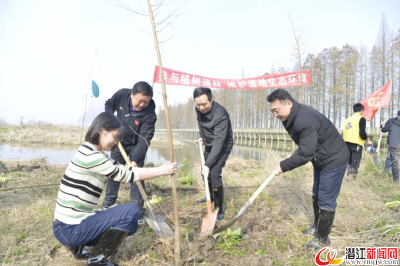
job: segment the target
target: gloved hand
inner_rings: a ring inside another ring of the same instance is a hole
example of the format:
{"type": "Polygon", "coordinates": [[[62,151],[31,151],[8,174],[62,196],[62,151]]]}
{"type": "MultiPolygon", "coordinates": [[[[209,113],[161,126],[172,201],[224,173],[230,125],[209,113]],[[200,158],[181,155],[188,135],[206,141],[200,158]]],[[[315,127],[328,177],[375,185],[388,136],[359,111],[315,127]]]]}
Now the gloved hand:
{"type": "Polygon", "coordinates": [[[374,147],[372,146],[368,146],[367,151],[369,153],[375,153],[374,147]]]}

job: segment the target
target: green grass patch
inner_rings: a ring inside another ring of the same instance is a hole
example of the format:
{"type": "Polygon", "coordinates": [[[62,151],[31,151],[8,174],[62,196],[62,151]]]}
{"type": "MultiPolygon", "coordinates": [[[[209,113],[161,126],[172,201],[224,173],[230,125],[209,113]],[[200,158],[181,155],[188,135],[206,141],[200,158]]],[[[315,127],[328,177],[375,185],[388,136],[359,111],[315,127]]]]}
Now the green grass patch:
{"type": "Polygon", "coordinates": [[[149,258],[148,258],[150,262],[154,263],[154,262],[158,260],[158,258],[156,254],[152,251],[150,251],[149,254],[149,258]]]}
{"type": "Polygon", "coordinates": [[[275,266],[279,266],[282,265],[280,261],[276,259],[274,259],[271,261],[271,265],[275,266]]]}
{"type": "Polygon", "coordinates": [[[6,177],[4,173],[0,173],[0,183],[3,183],[9,180],[11,179],[7,177],[6,177]]]}
{"type": "Polygon", "coordinates": [[[182,164],[183,165],[179,167],[178,172],[179,180],[179,184],[182,185],[192,186],[194,181],[194,179],[192,169],[192,163],[186,158],[184,158],[182,164]]]}
{"type": "Polygon", "coordinates": [[[55,241],[52,247],[52,250],[56,250],[63,246],[59,241],[55,241]]]}
{"type": "Polygon", "coordinates": [[[283,240],[280,238],[274,236],[270,234],[268,234],[267,237],[267,243],[271,246],[277,249],[282,252],[285,252],[287,249],[287,245],[284,240],[283,240]]]}
{"type": "Polygon", "coordinates": [[[9,132],[9,128],[7,127],[0,127],[0,134],[3,133],[7,134],[9,132]]]}
{"type": "Polygon", "coordinates": [[[222,233],[222,239],[216,243],[216,248],[220,250],[222,250],[223,253],[227,253],[232,254],[238,257],[244,257],[244,256],[246,252],[244,249],[242,250],[235,248],[239,246],[242,239],[242,235],[241,228],[236,229],[238,230],[233,231],[228,228],[226,232],[222,233]]]}
{"type": "Polygon", "coordinates": [[[16,235],[16,238],[20,240],[23,240],[27,238],[28,236],[28,231],[26,230],[21,230],[23,231],[18,231],[16,235]]]}
{"type": "Polygon", "coordinates": [[[291,262],[290,260],[290,265],[295,266],[313,265],[314,265],[314,258],[315,254],[314,253],[310,253],[303,256],[295,256],[293,260],[291,262]]]}
{"type": "Polygon", "coordinates": [[[267,251],[262,250],[258,249],[257,250],[255,253],[255,255],[263,255],[267,254],[267,251]]]}
{"type": "Polygon", "coordinates": [[[182,236],[187,240],[185,241],[190,241],[189,237],[192,232],[192,228],[188,225],[181,225],[181,232],[182,236]]]}
{"type": "Polygon", "coordinates": [[[22,172],[21,172],[15,171],[17,172],[10,172],[8,173],[8,177],[12,178],[25,177],[26,177],[26,173],[22,172]]]}
{"type": "Polygon", "coordinates": [[[398,233],[399,231],[400,233],[400,229],[394,228],[396,229],[390,229],[389,232],[386,233],[389,235],[394,235],[398,233]]]}
{"type": "Polygon", "coordinates": [[[184,176],[183,178],[179,180],[179,183],[182,185],[192,186],[194,181],[194,180],[193,176],[184,176]]]}
{"type": "Polygon", "coordinates": [[[153,234],[153,230],[149,227],[146,227],[146,229],[145,227],[141,233],[143,236],[151,236],[153,234]]]}
{"type": "Polygon", "coordinates": [[[25,247],[17,247],[12,249],[14,250],[12,251],[14,255],[18,255],[26,253],[29,251],[29,248],[25,247]]]}

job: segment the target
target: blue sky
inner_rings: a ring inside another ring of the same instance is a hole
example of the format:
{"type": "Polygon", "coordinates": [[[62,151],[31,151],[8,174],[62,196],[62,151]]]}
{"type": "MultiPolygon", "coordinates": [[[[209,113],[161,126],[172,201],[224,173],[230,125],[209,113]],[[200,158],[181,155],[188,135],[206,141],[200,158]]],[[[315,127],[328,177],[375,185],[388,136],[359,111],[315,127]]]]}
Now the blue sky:
{"type": "MultiPolygon", "coordinates": [[[[151,28],[149,19],[126,10],[118,6],[118,2],[111,0],[57,0],[1,0],[0,8],[0,117],[11,123],[18,123],[22,115],[26,123],[30,119],[47,121],[58,124],[74,124],[77,117],[81,96],[86,87],[90,72],[93,55],[97,49],[101,89],[105,100],[122,87],[132,87],[135,82],[142,80],[152,82],[153,71],[157,62],[151,28]]],[[[376,40],[383,13],[385,13],[388,26],[396,35],[400,25],[400,1],[388,0],[321,1],[317,0],[308,1],[288,0],[275,1],[245,0],[189,0],[182,7],[181,11],[187,13],[174,20],[173,25],[160,33],[159,39],[163,40],[174,37],[162,45],[163,66],[170,68],[203,76],[219,78],[240,78],[243,67],[247,77],[260,75],[270,70],[272,65],[290,67],[293,63],[291,55],[292,46],[291,39],[292,33],[288,17],[289,13],[296,26],[307,35],[307,53],[318,53],[324,48],[335,46],[340,47],[347,43],[358,47],[362,44],[371,49],[376,40]]],[[[191,95],[193,87],[167,87],[168,103],[184,102],[191,95]]],[[[139,11],[148,9],[145,0],[121,1],[133,9],[139,11]]],[[[173,4],[162,7],[159,15],[160,19],[184,1],[176,0],[173,4]]],[[[155,99],[158,106],[162,105],[160,85],[155,85],[155,99]]]]}

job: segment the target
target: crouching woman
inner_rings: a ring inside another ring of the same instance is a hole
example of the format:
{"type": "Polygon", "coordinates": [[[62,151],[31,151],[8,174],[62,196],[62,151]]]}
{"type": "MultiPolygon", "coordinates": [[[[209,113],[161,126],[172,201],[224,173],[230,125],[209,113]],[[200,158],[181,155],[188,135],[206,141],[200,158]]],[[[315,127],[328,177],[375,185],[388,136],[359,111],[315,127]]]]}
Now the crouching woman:
{"type": "Polygon", "coordinates": [[[95,118],[85,137],[85,143],[80,147],[69,164],[61,181],[54,214],[53,233],[60,243],[70,248],[76,258],[88,258],[87,265],[117,265],[107,261],[107,257],[114,253],[125,237],[133,234],[137,231],[140,212],[137,205],[130,203],[121,205],[98,212],[94,211],[97,206],[107,178],[111,178],[115,181],[129,183],[175,173],[177,169],[177,163],[166,163],[156,168],[134,168],[119,164],[108,157],[103,151],[109,151],[116,146],[123,130],[120,120],[111,113],[103,112],[95,118]],[[91,253],[83,252],[83,246],[94,246],[91,253]]]}

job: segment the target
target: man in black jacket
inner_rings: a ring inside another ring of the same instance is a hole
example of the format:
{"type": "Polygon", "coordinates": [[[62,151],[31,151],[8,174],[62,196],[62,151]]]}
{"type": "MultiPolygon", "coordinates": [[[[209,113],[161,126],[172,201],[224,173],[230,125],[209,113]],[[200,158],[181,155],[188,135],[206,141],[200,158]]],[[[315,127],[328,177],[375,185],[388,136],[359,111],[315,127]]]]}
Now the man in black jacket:
{"type": "MultiPolygon", "coordinates": [[[[211,199],[214,203],[215,208],[219,208],[217,219],[222,220],[224,216],[223,201],[223,184],[221,175],[222,169],[225,165],[227,159],[232,149],[233,143],[233,135],[231,123],[229,115],[225,108],[218,103],[212,100],[212,94],[211,89],[203,87],[197,87],[194,91],[193,96],[196,107],[198,126],[201,138],[197,141],[202,141],[205,146],[204,157],[205,155],[205,164],[202,170],[202,175],[207,176],[211,199]]],[[[204,198],[198,202],[205,202],[204,198]]]]}
{"type": "Polygon", "coordinates": [[[315,238],[306,244],[306,247],[318,249],[322,247],[330,245],[329,235],[331,231],[335,214],[335,210],[337,205],[336,200],[339,194],[343,178],[349,157],[349,151],[344,141],[338,131],[329,119],[316,110],[309,106],[301,104],[295,101],[287,91],[282,89],[277,89],[268,96],[269,108],[273,113],[275,117],[281,120],[283,125],[293,140],[298,146],[298,151],[290,157],[282,161],[276,170],[278,174],[294,169],[311,161],[314,167],[314,180],[312,197],[314,210],[314,223],[311,228],[302,233],[315,234],[315,238]]]}
{"type": "Polygon", "coordinates": [[[400,111],[398,111],[398,116],[393,118],[390,118],[386,123],[381,125],[381,131],[384,132],[389,132],[388,137],[388,153],[390,153],[390,164],[392,171],[393,176],[393,180],[397,186],[398,184],[399,186],[399,165],[400,143],[400,111]]]}
{"type": "MultiPolygon", "coordinates": [[[[155,104],[152,99],[153,95],[153,88],[146,82],[141,81],[136,83],[132,89],[121,89],[114,94],[111,99],[107,100],[105,104],[105,111],[113,113],[117,111],[117,116],[121,121],[124,128],[124,134],[121,143],[130,158],[133,167],[143,167],[145,158],[150,142],[154,135],[155,125],[157,118],[155,111],[155,104]]],[[[105,197],[101,207],[108,208],[112,206],[116,203],[120,183],[109,179],[107,182],[105,197]]],[[[145,211],[143,207],[144,201],[140,193],[136,183],[132,183],[130,189],[130,196],[131,202],[137,204],[141,211],[142,217],[145,211]]],[[[124,165],[125,161],[118,149],[111,152],[111,158],[124,165]]],[[[141,183],[144,188],[145,185],[143,180],[141,183]]],[[[140,223],[145,222],[141,218],[140,223]]]]}

